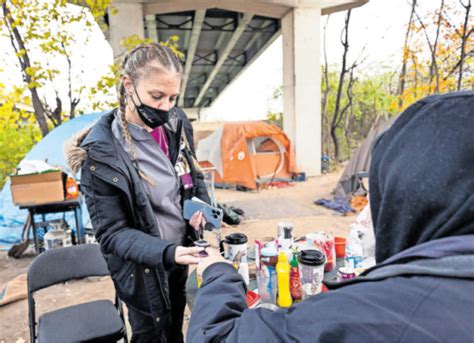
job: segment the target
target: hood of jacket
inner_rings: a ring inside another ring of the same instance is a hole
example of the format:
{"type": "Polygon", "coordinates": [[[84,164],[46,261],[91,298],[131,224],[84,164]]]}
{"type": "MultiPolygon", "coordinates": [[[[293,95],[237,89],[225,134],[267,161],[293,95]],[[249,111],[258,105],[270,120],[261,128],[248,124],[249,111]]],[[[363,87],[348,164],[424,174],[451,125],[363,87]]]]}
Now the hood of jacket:
{"type": "Polygon", "coordinates": [[[69,166],[74,173],[79,172],[87,156],[94,156],[98,159],[111,162],[112,165],[116,161],[117,149],[114,143],[114,138],[111,130],[111,126],[114,116],[116,110],[114,109],[104,114],[93,126],[86,128],[68,140],[64,145],[64,149],[66,160],[69,166]]]}
{"type": "Polygon", "coordinates": [[[403,112],[390,128],[376,140],[372,153],[369,182],[370,186],[370,202],[376,240],[376,262],[380,263],[401,252],[417,245],[442,238],[474,234],[474,147],[472,135],[474,126],[474,91],[431,96],[416,103],[403,112]]]}
{"type": "Polygon", "coordinates": [[[64,143],[64,151],[67,163],[70,168],[74,174],[77,174],[81,168],[87,156],[87,152],[86,149],[82,148],[81,144],[87,136],[91,130],[91,127],[87,127],[71,138],[64,143]]]}

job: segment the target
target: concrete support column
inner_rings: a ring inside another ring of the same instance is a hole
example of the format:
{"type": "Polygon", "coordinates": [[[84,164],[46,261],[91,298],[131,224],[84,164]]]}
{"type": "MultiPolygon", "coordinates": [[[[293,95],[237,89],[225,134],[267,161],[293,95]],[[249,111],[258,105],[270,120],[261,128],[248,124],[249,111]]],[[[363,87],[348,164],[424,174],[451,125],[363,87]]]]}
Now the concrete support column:
{"type": "Polygon", "coordinates": [[[320,175],[321,167],[321,82],[320,49],[320,30],[321,8],[295,8],[282,19],[283,51],[283,90],[284,130],[294,144],[298,168],[310,176],[320,175]]]}
{"type": "Polygon", "coordinates": [[[143,6],[142,4],[122,3],[115,3],[114,1],[113,7],[117,9],[117,13],[113,15],[109,12],[109,42],[113,50],[114,59],[124,53],[124,49],[120,46],[120,42],[122,39],[132,35],[137,35],[142,38],[144,38],[144,19],[143,6]]]}

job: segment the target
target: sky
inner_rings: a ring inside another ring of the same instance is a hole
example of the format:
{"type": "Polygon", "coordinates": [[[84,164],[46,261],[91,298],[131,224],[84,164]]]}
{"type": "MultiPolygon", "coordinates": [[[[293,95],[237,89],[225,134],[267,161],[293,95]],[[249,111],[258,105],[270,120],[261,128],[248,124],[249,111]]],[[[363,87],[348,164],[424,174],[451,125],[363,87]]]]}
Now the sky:
{"type": "MultiPolygon", "coordinates": [[[[101,76],[109,69],[109,65],[113,62],[113,52],[103,33],[97,24],[91,27],[92,34],[85,34],[85,29],[78,23],[69,24],[71,32],[84,34],[74,34],[75,46],[71,48],[71,57],[73,69],[73,87],[83,84],[88,88],[96,85],[101,76]]],[[[0,35],[0,82],[5,85],[7,89],[11,89],[13,85],[22,85],[22,79],[16,56],[14,54],[9,38],[0,35]]],[[[49,65],[61,70],[64,82],[58,82],[59,85],[57,90],[66,100],[67,88],[66,78],[67,76],[67,61],[62,57],[60,58],[39,61],[44,65],[49,65]]],[[[46,92],[49,103],[54,103],[55,95],[55,89],[48,87],[46,92]]],[[[81,11],[80,7],[70,5],[67,10],[76,11],[81,11]]],[[[79,105],[80,108],[88,105],[87,99],[83,99],[79,105]]],[[[32,60],[36,60],[39,55],[31,53],[32,60]]],[[[59,28],[51,27],[50,29],[53,34],[59,28]]],[[[89,20],[93,20],[91,14],[87,13],[89,20]]],[[[115,94],[111,94],[111,98],[115,98],[115,94]]]]}
{"type": "MultiPolygon", "coordinates": [[[[407,0],[370,0],[369,3],[352,11],[349,35],[350,46],[349,61],[363,57],[365,61],[360,67],[360,71],[367,74],[399,65],[405,32],[410,10],[407,0]]],[[[282,99],[276,101],[271,98],[276,88],[282,85],[282,41],[281,36],[236,80],[218,97],[210,108],[203,109],[201,116],[202,121],[227,121],[264,119],[270,110],[282,111],[282,99]]],[[[80,70],[75,70],[77,82],[82,82],[87,86],[94,86],[102,73],[112,61],[113,55],[110,47],[100,29],[96,27],[88,42],[82,35],[77,35],[77,42],[80,47],[73,53],[73,60],[82,61],[80,70]]],[[[328,23],[327,16],[321,17],[321,35],[327,23],[326,47],[329,64],[340,64],[342,49],[340,42],[340,34],[343,26],[345,13],[330,14],[328,23]]],[[[0,82],[9,85],[22,83],[19,73],[15,66],[16,61],[10,50],[9,41],[4,37],[0,37],[0,49],[2,61],[0,68],[0,82]]],[[[420,12],[433,10],[440,4],[436,0],[419,0],[420,12]]],[[[65,61],[49,61],[55,65],[65,67],[65,61]]],[[[54,89],[49,89],[49,95],[54,95],[54,89]]],[[[84,100],[82,106],[87,106],[87,100],[84,100]]],[[[81,28],[73,28],[79,33],[81,28]]]]}

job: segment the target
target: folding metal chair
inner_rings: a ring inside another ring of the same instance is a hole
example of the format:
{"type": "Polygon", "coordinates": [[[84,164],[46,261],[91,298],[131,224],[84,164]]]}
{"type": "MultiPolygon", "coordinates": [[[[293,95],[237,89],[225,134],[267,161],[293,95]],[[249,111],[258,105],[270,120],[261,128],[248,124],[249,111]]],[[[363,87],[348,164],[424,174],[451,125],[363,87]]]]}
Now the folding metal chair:
{"type": "Polygon", "coordinates": [[[108,300],[98,300],[58,309],[42,314],[36,323],[35,302],[33,293],[42,289],[71,280],[94,276],[108,276],[109,272],[105,261],[98,245],[94,244],[84,244],[80,245],[49,250],[36,257],[29,268],[27,275],[30,336],[30,342],[52,343],[57,342],[114,342],[123,338],[127,343],[126,330],[122,307],[120,300],[116,294],[115,304],[108,300]]]}

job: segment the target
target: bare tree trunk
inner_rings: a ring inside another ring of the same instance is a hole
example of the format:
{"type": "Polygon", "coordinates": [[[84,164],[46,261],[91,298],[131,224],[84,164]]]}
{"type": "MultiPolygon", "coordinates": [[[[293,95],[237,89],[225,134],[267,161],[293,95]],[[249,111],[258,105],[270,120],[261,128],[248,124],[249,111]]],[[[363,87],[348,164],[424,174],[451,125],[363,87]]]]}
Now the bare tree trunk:
{"type": "Polygon", "coordinates": [[[415,58],[413,58],[414,72],[414,92],[415,100],[418,96],[418,64],[415,58]]]}
{"type": "MultiPolygon", "coordinates": [[[[349,81],[346,89],[346,93],[348,101],[347,105],[342,109],[341,113],[344,118],[345,122],[344,129],[344,135],[346,139],[346,142],[350,150],[351,147],[351,134],[349,126],[350,121],[352,117],[353,109],[353,94],[354,74],[354,70],[356,66],[355,61],[349,70],[349,81]]],[[[342,121],[342,116],[341,119],[342,121]]]]}
{"type": "Polygon", "coordinates": [[[436,34],[434,43],[433,44],[432,59],[430,67],[430,84],[431,84],[434,75],[436,78],[436,91],[438,94],[440,90],[439,87],[439,70],[437,62],[437,56],[436,56],[439,37],[442,19],[442,14],[444,7],[444,0],[441,0],[440,8],[439,10],[438,17],[436,34]]]}
{"type": "Polygon", "coordinates": [[[399,101],[398,105],[399,109],[403,106],[402,96],[405,89],[406,77],[408,58],[408,50],[409,40],[413,23],[413,20],[417,4],[417,0],[412,0],[411,5],[411,11],[404,42],[403,53],[402,66],[399,79],[399,101]]]}
{"type": "Polygon", "coordinates": [[[471,6],[471,0],[468,0],[467,4],[465,5],[463,1],[459,0],[461,4],[465,9],[465,19],[464,21],[462,33],[461,54],[459,66],[459,70],[457,88],[458,91],[461,90],[463,74],[463,70],[466,53],[465,51],[466,43],[470,34],[473,32],[471,31],[468,32],[468,27],[469,17],[471,6]]]}
{"type": "Polygon", "coordinates": [[[7,28],[8,28],[10,41],[18,57],[23,76],[24,83],[26,83],[31,94],[35,117],[42,133],[43,137],[49,132],[44,107],[40,99],[37,88],[32,85],[32,77],[27,72],[27,68],[31,68],[31,64],[27,50],[22,37],[16,26],[12,24],[15,22],[7,5],[7,1],[2,2],[3,17],[7,28]]]}
{"type": "MultiPolygon", "coordinates": [[[[431,58],[429,81],[430,86],[432,81],[435,75],[439,85],[439,75],[437,61],[436,51],[436,47],[431,42],[429,35],[428,30],[425,25],[421,18],[415,10],[415,14],[417,18],[417,19],[421,26],[430,51],[431,57],[431,58]]],[[[437,90],[439,90],[439,87],[437,87],[437,90]]],[[[431,94],[431,90],[430,88],[430,92],[431,94]]],[[[443,2],[442,5],[444,5],[443,2]]]]}
{"type": "Polygon", "coordinates": [[[354,117],[353,112],[354,111],[353,106],[353,91],[352,87],[353,83],[353,70],[352,68],[350,75],[350,81],[348,85],[347,92],[346,90],[349,103],[348,105],[348,109],[345,114],[345,118],[344,133],[346,139],[346,143],[350,151],[352,146],[351,141],[351,133],[352,135],[351,126],[351,119],[354,117]]]}
{"type": "Polygon", "coordinates": [[[335,106],[334,114],[331,126],[331,137],[332,137],[335,149],[335,157],[336,161],[340,161],[340,148],[337,133],[338,124],[340,123],[342,115],[341,106],[342,93],[344,85],[344,81],[345,75],[348,71],[346,67],[347,63],[347,56],[349,48],[348,37],[349,26],[351,11],[350,9],[347,13],[343,30],[341,33],[341,43],[344,49],[343,53],[341,70],[340,74],[335,106]]]}
{"type": "Polygon", "coordinates": [[[329,123],[327,109],[328,100],[329,92],[329,76],[327,56],[326,43],[326,36],[327,28],[330,16],[329,14],[327,17],[326,23],[323,30],[323,43],[324,65],[323,76],[324,84],[324,88],[322,100],[322,117],[323,139],[322,146],[328,143],[328,139],[329,123]]]}
{"type": "Polygon", "coordinates": [[[72,65],[71,61],[70,56],[64,44],[65,43],[61,43],[62,48],[68,64],[68,96],[70,108],[69,118],[72,119],[75,117],[75,109],[81,100],[78,98],[73,98],[72,93],[72,65]]]}

